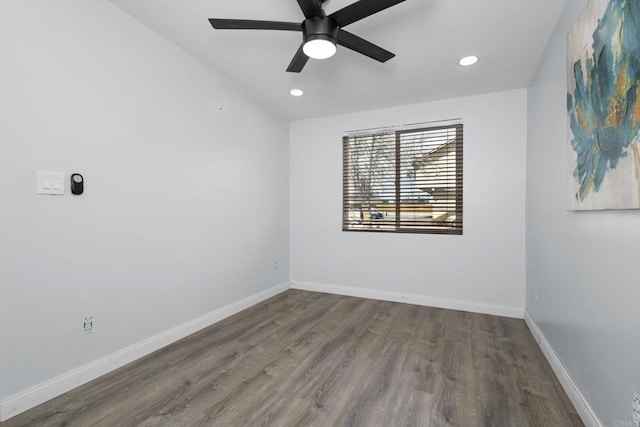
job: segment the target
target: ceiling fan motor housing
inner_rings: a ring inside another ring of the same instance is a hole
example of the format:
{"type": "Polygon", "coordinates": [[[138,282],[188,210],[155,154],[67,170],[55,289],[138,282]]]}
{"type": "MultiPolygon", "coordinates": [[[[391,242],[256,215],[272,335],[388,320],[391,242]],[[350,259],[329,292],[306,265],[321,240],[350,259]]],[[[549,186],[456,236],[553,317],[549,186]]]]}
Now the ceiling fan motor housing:
{"type": "Polygon", "coordinates": [[[337,40],[338,26],[330,17],[313,17],[305,20],[303,23],[303,36],[304,42],[317,39],[321,39],[329,41],[336,45],[337,40]]]}

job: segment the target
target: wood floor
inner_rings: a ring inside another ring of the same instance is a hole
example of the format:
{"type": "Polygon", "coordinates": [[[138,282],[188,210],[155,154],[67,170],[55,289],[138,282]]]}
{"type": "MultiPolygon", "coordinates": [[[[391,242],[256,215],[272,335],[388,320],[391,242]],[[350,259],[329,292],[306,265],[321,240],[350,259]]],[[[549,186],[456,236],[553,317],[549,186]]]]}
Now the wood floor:
{"type": "Polygon", "coordinates": [[[582,426],[581,421],[522,320],[372,300],[290,290],[3,423],[1,427],[26,426],[318,426],[582,426]]]}

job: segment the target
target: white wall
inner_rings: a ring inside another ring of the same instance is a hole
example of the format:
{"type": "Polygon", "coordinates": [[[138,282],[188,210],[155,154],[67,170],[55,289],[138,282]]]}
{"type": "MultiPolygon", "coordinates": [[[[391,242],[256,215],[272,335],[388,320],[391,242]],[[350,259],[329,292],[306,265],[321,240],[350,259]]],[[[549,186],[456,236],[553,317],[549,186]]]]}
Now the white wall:
{"type": "Polygon", "coordinates": [[[513,91],[360,113],[292,122],[291,127],[291,221],[291,280],[317,290],[332,284],[332,291],[345,291],[344,287],[356,287],[361,295],[390,297],[394,294],[410,294],[414,302],[519,316],[523,314],[525,289],[524,276],[524,213],[526,118],[526,90],[513,91]],[[342,232],[342,139],[343,131],[448,119],[462,118],[464,125],[464,236],[342,232]]]}
{"type": "Polygon", "coordinates": [[[0,396],[6,397],[103,356],[277,284],[288,281],[288,123],[265,110],[227,80],[189,56],[105,0],[0,0],[0,337],[0,396]],[[36,196],[37,170],[83,173],[86,183],[84,196],[36,196]],[[89,314],[94,316],[94,333],[85,336],[82,321],[89,314]],[[281,262],[279,271],[273,269],[274,260],[281,262]]]}
{"type": "Polygon", "coordinates": [[[640,394],[640,339],[639,326],[640,276],[640,214],[636,211],[610,211],[566,212],[567,171],[566,64],[566,35],[584,5],[585,0],[569,0],[528,91],[527,206],[527,309],[604,425],[614,425],[614,421],[630,421],[633,392],[640,394]]]}

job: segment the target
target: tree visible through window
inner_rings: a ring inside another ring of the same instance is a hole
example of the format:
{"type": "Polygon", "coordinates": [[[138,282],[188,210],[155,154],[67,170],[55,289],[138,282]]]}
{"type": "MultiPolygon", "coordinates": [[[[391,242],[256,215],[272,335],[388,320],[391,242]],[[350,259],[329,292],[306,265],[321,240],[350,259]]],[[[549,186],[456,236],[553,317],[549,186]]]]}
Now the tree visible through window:
{"type": "Polygon", "coordinates": [[[343,231],[364,231],[462,234],[462,173],[463,125],[453,125],[346,136],[343,140],[343,231]]]}

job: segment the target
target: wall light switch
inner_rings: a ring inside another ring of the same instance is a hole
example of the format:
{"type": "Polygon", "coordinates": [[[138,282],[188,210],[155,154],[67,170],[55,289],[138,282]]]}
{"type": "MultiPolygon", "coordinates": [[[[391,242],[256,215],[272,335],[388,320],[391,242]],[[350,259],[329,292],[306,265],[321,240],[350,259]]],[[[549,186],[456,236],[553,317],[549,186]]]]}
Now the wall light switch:
{"type": "Polygon", "coordinates": [[[60,195],[65,195],[64,180],[64,173],[41,171],[37,171],[37,194],[60,195]]]}

